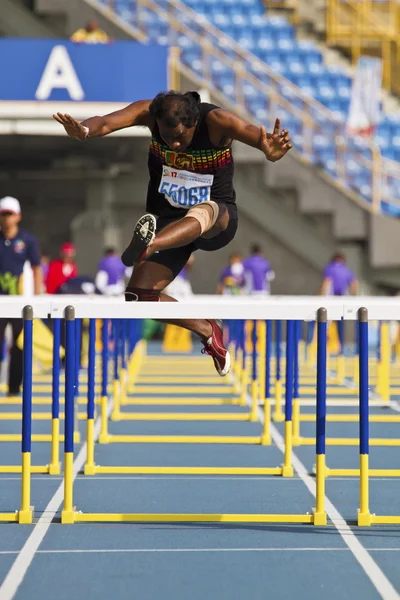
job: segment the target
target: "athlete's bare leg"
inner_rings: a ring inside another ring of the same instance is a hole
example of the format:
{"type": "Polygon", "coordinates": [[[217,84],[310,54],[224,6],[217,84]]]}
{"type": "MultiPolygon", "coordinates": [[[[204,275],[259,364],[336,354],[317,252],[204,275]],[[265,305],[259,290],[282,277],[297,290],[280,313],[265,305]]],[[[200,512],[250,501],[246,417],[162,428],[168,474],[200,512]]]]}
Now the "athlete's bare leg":
{"type": "MultiPolygon", "coordinates": [[[[137,288],[145,290],[156,290],[161,291],[167,287],[174,279],[172,271],[168,267],[149,261],[138,263],[135,267],[127,288],[137,288]]],[[[197,334],[203,338],[208,338],[212,333],[212,327],[208,320],[202,319],[172,319],[168,320],[161,320],[161,322],[177,325],[189,330],[197,334]]],[[[162,292],[159,297],[161,302],[176,302],[176,300],[162,292]]]]}
{"type": "MultiPolygon", "coordinates": [[[[192,217],[185,217],[164,227],[155,237],[149,249],[148,257],[158,251],[185,246],[199,238],[201,234],[201,229],[199,221],[192,217]]],[[[208,239],[216,236],[227,228],[229,221],[229,213],[225,206],[221,204],[219,215],[213,227],[201,236],[208,239]]],[[[212,208],[207,206],[205,208],[212,214],[212,208]]]]}

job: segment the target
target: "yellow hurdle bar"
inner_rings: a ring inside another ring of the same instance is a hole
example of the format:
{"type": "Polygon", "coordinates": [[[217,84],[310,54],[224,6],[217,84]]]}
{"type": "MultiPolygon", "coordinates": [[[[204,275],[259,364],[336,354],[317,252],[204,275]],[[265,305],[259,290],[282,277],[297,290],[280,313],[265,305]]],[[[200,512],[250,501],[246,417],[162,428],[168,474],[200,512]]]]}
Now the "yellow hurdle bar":
{"type": "Polygon", "coordinates": [[[84,475],[91,475],[95,473],[94,452],[95,441],[94,436],[94,419],[87,419],[87,455],[86,462],[84,468],[84,475]]]}
{"type": "Polygon", "coordinates": [[[170,421],[175,420],[182,421],[180,420],[189,421],[249,421],[250,417],[249,413],[167,413],[139,413],[119,413],[119,417],[111,419],[116,421],[123,420],[128,420],[132,421],[141,420],[139,421],[146,420],[152,421],[157,420],[163,420],[170,421]]]}
{"type": "Polygon", "coordinates": [[[108,443],[185,443],[208,444],[235,444],[258,445],[262,443],[262,438],[249,436],[224,436],[178,435],[108,435],[108,443]]]}
{"type": "Polygon", "coordinates": [[[317,459],[316,468],[316,507],[314,511],[314,525],[327,525],[327,517],[325,507],[325,483],[326,473],[325,458],[325,454],[317,454],[316,461],[317,459]]]}
{"type": "Polygon", "coordinates": [[[258,387],[258,382],[257,380],[253,380],[251,384],[251,410],[249,420],[253,422],[257,422],[258,420],[258,400],[259,398],[258,393],[259,385],[258,387]]]}
{"type": "Polygon", "coordinates": [[[371,524],[400,524],[400,516],[383,516],[371,515],[371,524]]]}
{"type": "Polygon", "coordinates": [[[181,467],[137,466],[133,467],[105,466],[96,466],[95,469],[97,474],[153,474],[186,475],[241,475],[245,476],[250,475],[282,475],[282,468],[265,468],[247,467],[249,468],[237,467],[181,467]]]}
{"type": "MultiPolygon", "coordinates": [[[[17,474],[22,473],[23,470],[21,465],[0,465],[0,474],[17,474]]],[[[49,474],[49,465],[30,465],[30,472],[37,474],[49,474]]]]}
{"type": "MultiPolygon", "coordinates": [[[[326,445],[330,445],[333,446],[337,445],[350,446],[359,446],[359,438],[326,438],[326,445]]],[[[368,441],[371,446],[380,446],[395,447],[400,446],[400,439],[380,438],[373,438],[368,441]]],[[[315,445],[315,438],[306,438],[300,437],[298,441],[298,445],[315,445]]]]}
{"type": "MultiPolygon", "coordinates": [[[[351,468],[337,469],[333,468],[333,469],[326,467],[326,477],[343,476],[356,477],[360,477],[360,469],[349,469],[351,468]]],[[[368,476],[379,477],[400,477],[400,469],[368,469],[368,476]]]]}
{"type": "Polygon", "coordinates": [[[110,436],[108,432],[108,400],[107,396],[101,396],[101,426],[99,438],[99,443],[104,444],[108,443],[110,439],[110,436]]]}
{"type": "MultiPolygon", "coordinates": [[[[165,395],[166,393],[171,394],[199,394],[199,385],[191,386],[182,385],[182,386],[151,385],[134,385],[132,391],[135,394],[152,394],[165,395]]],[[[225,383],[220,385],[212,386],[201,386],[201,390],[204,395],[209,394],[225,396],[227,395],[234,396],[234,390],[232,386],[227,386],[225,383]]]]}
{"type": "Polygon", "coordinates": [[[371,526],[371,515],[369,507],[369,454],[360,454],[360,507],[358,513],[358,526],[371,526]]]}
{"type": "Polygon", "coordinates": [[[51,450],[51,461],[49,467],[49,474],[54,475],[59,475],[61,472],[61,466],[59,458],[59,445],[60,441],[59,426],[59,419],[52,419],[51,450]]]}
{"type": "Polygon", "coordinates": [[[21,508],[18,514],[18,522],[21,524],[31,524],[33,519],[33,508],[31,505],[31,452],[22,452],[22,465],[21,469],[22,473],[21,502],[21,508]]]}
{"type": "Polygon", "coordinates": [[[284,462],[282,472],[283,477],[293,477],[292,454],[292,421],[285,421],[285,441],[284,462]]]}
{"type": "MultiPolygon", "coordinates": [[[[329,422],[359,422],[359,414],[330,414],[332,415],[327,415],[326,420],[329,422]]],[[[400,423],[400,415],[373,415],[369,414],[369,422],[382,423],[400,423]]],[[[305,422],[315,422],[317,416],[310,414],[304,414],[300,416],[300,421],[305,422]]]]}
{"type": "Polygon", "coordinates": [[[74,522],[140,522],[188,523],[193,522],[216,523],[295,523],[313,524],[314,516],[310,514],[299,515],[293,514],[202,514],[148,513],[133,513],[129,514],[111,513],[89,513],[87,514],[75,512],[74,515],[74,522]]]}
{"type": "Polygon", "coordinates": [[[270,403],[269,398],[264,398],[264,420],[263,431],[261,439],[261,445],[270,445],[271,443],[270,427],[271,421],[271,407],[270,403]]]}
{"type": "Polygon", "coordinates": [[[218,406],[227,405],[231,406],[237,404],[236,398],[226,398],[228,399],[212,398],[207,399],[199,398],[194,398],[190,397],[186,398],[171,398],[167,397],[163,398],[134,398],[130,399],[128,396],[128,400],[123,404],[127,406],[218,406]]]}
{"type": "Polygon", "coordinates": [[[390,402],[390,372],[391,350],[390,338],[389,329],[389,323],[383,322],[381,325],[381,369],[380,373],[381,379],[379,392],[381,397],[384,402],[390,402]]]}
{"type": "MultiPolygon", "coordinates": [[[[18,420],[16,421],[22,420],[22,413],[12,412],[8,413],[0,413],[0,421],[13,420],[13,421],[18,420]]],[[[52,412],[36,412],[32,414],[32,420],[52,420],[52,412]]],[[[80,420],[87,420],[87,413],[77,413],[76,417],[80,420]]],[[[59,420],[64,420],[65,416],[64,413],[59,413],[59,420]]]]}
{"type": "Polygon", "coordinates": [[[19,518],[19,514],[17,511],[13,513],[0,513],[0,522],[18,522],[19,518]]]}
{"type": "MultiPolygon", "coordinates": [[[[22,434],[0,434],[0,442],[22,442],[22,434]]],[[[52,442],[52,434],[32,434],[31,438],[32,442],[52,442]]],[[[59,442],[64,441],[64,435],[59,436],[59,442]]]]}
{"type": "Polygon", "coordinates": [[[74,522],[75,513],[73,505],[73,452],[64,452],[64,503],[63,508],[61,514],[61,522],[64,524],[70,524],[74,522]]]}

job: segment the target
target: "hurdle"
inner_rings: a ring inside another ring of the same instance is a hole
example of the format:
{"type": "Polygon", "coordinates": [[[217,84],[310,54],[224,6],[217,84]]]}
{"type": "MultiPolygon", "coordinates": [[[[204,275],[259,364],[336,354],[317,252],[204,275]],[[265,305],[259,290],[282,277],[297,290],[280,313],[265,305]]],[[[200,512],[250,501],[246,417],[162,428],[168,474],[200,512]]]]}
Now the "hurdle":
{"type": "MultiPolygon", "coordinates": [[[[377,401],[370,399],[370,405],[381,408],[390,406],[389,390],[390,370],[390,353],[389,330],[387,322],[381,324],[381,333],[378,348],[377,369],[379,369],[378,382],[385,391],[377,401]]],[[[301,401],[295,400],[293,411],[294,415],[293,422],[293,446],[311,445],[315,442],[314,438],[305,437],[301,436],[300,427],[301,422],[315,422],[315,414],[301,414],[301,401]]],[[[359,414],[327,414],[326,422],[359,423],[359,414]]],[[[370,423],[400,423],[400,415],[372,414],[368,416],[370,423]]],[[[325,439],[327,445],[359,446],[359,437],[328,438],[325,439]]],[[[372,446],[386,446],[393,447],[400,446],[400,438],[371,438],[368,443],[372,446]]],[[[338,381],[345,382],[343,344],[337,358],[338,364],[338,381]]],[[[355,395],[354,404],[350,400],[348,406],[358,407],[359,388],[344,387],[342,392],[350,397],[355,395]]],[[[346,469],[327,469],[327,476],[340,475],[353,475],[357,472],[356,468],[350,471],[346,469]]],[[[358,355],[357,342],[358,332],[356,328],[356,349],[353,368],[354,373],[354,364],[357,368],[357,373],[354,377],[354,381],[359,381],[358,368],[358,355]]],[[[339,321],[342,331],[342,338],[344,341],[344,319],[339,321]]],[[[393,476],[397,476],[398,471],[393,469],[393,476]]],[[[331,405],[340,405],[332,400],[331,405]]]]}
{"type": "MultiPolygon", "coordinates": [[[[268,402],[264,406],[264,427],[260,436],[183,435],[148,435],[110,434],[108,424],[108,398],[105,393],[102,397],[100,443],[164,443],[173,444],[177,443],[194,444],[236,444],[267,445],[271,443],[271,439],[269,431],[270,415],[268,402]]],[[[156,414],[154,419],[154,413],[138,413],[133,420],[186,420],[211,421],[222,420],[249,421],[254,422],[258,420],[257,411],[259,396],[259,388],[257,366],[258,357],[257,352],[258,338],[260,342],[260,357],[261,363],[265,363],[265,323],[260,323],[260,335],[258,336],[256,327],[253,328],[252,341],[252,355],[253,373],[251,385],[252,401],[250,411],[242,414],[238,413],[229,415],[214,413],[172,413],[165,412],[156,414]]],[[[120,414],[120,389],[118,385],[119,364],[123,368],[127,361],[124,355],[126,348],[126,343],[115,345],[113,358],[114,374],[114,403],[112,414],[120,414]]],[[[97,466],[92,460],[85,465],[84,474],[89,475],[94,475],[98,473],[136,473],[139,467],[107,467],[97,466]]],[[[240,346],[240,360],[246,356],[246,350],[243,346],[245,324],[241,319],[231,336],[237,352],[240,346]]],[[[290,468],[284,467],[262,468],[253,473],[290,476],[290,468]]],[[[107,389],[107,369],[105,368],[108,358],[104,353],[107,346],[107,327],[103,326],[103,389],[107,389]]],[[[186,404],[186,399],[168,399],[157,401],[165,406],[186,404]]],[[[187,403],[192,405],[223,404],[225,401],[204,401],[200,399],[187,403]]],[[[93,438],[88,436],[87,440],[90,445],[90,457],[94,456],[95,446],[93,438]]],[[[248,387],[246,378],[241,394],[243,401],[247,406],[246,398],[248,387]]],[[[234,472],[231,468],[228,474],[247,474],[247,469],[236,468],[234,472]]],[[[140,342],[137,338],[133,351],[132,357],[140,342]]],[[[93,380],[93,374],[89,369],[88,382],[93,380]]],[[[182,472],[183,467],[175,467],[177,474],[182,472]]],[[[147,404],[145,400],[139,399],[138,404],[147,404]]],[[[242,371],[238,375],[243,386],[242,371]]],[[[199,468],[203,474],[205,468],[199,468]]],[[[151,467],[152,474],[156,467],[151,467]]],[[[151,404],[158,403],[152,399],[151,404]]],[[[219,474],[226,470],[221,468],[219,474]]]]}
{"type": "MultiPolygon", "coordinates": [[[[60,461],[58,457],[59,449],[59,444],[64,438],[59,432],[59,396],[58,389],[60,370],[60,320],[54,319],[54,342],[53,347],[52,396],[51,400],[52,408],[52,413],[33,413],[31,409],[29,415],[30,422],[33,420],[51,420],[51,434],[32,434],[30,427],[29,443],[34,442],[50,442],[50,462],[46,465],[34,465],[30,464],[30,472],[38,474],[44,474],[59,475],[61,471],[60,461]]],[[[4,434],[0,434],[0,442],[21,442],[25,445],[24,438],[24,419],[26,422],[26,416],[24,408],[25,398],[25,381],[24,379],[22,398],[18,400],[22,407],[22,412],[16,413],[4,413],[0,414],[0,420],[16,420],[22,422],[22,433],[4,434]]],[[[23,472],[23,464],[19,465],[0,465],[0,474],[15,474],[23,472]]],[[[35,308],[36,312],[35,318],[41,318],[46,317],[49,311],[43,303],[35,308]]],[[[32,334],[28,332],[27,337],[28,342],[25,341],[25,328],[24,331],[24,358],[25,356],[25,343],[32,344],[31,353],[33,350],[33,325],[32,327],[32,334]]],[[[33,385],[32,387],[33,375],[31,380],[27,380],[31,388],[30,407],[33,403],[32,393],[33,385]]]]}
{"type": "Polygon", "coordinates": [[[31,418],[32,408],[32,365],[33,343],[33,310],[32,306],[25,306],[23,309],[23,333],[24,337],[23,358],[23,386],[22,447],[21,466],[18,471],[7,471],[9,472],[21,472],[21,506],[20,510],[13,513],[0,513],[0,522],[17,522],[21,524],[32,524],[34,509],[31,505],[31,472],[42,472],[38,470],[33,471],[31,464],[31,428],[32,422],[31,418]]]}
{"type": "MultiPolygon", "coordinates": [[[[316,438],[317,466],[317,500],[315,509],[305,514],[212,514],[130,513],[126,514],[114,513],[82,513],[74,508],[74,487],[73,464],[74,449],[73,430],[73,388],[75,345],[75,332],[74,321],[77,309],[81,317],[86,315],[84,305],[74,307],[70,305],[65,308],[65,316],[67,323],[66,352],[66,412],[64,452],[64,500],[61,518],[62,524],[70,524],[78,522],[170,522],[244,523],[248,522],[269,523],[301,523],[319,525],[325,525],[327,521],[325,506],[325,448],[324,444],[326,403],[326,334],[327,310],[319,308],[317,314],[318,328],[318,369],[316,438]]],[[[140,467],[131,472],[141,473],[222,474],[232,474],[238,471],[232,469],[214,469],[182,468],[178,471],[173,468],[154,468],[140,467]]],[[[285,433],[287,447],[284,458],[285,464],[291,457],[290,439],[292,430],[291,415],[292,385],[287,385],[285,413],[286,420],[285,433]]],[[[293,380],[293,339],[295,327],[294,321],[287,321],[287,345],[286,376],[288,382],[293,380]]],[[[154,305],[147,306],[143,304],[139,308],[141,315],[154,315],[154,305]]],[[[246,469],[246,474],[264,473],[269,474],[268,470],[254,469],[246,469]]],[[[257,384],[257,370],[255,366],[252,377],[252,390],[257,384]]],[[[166,313],[170,315],[175,308],[168,307],[166,313]]],[[[257,310],[264,316],[266,309],[257,310]]],[[[128,314],[125,306],[124,314],[128,314]]],[[[169,318],[164,313],[163,318],[169,318]]],[[[108,470],[106,472],[121,472],[108,470]]],[[[188,313],[188,306],[184,307],[188,313]]],[[[93,370],[89,369],[89,376],[93,370]]],[[[215,306],[214,311],[218,314],[215,306]]]]}

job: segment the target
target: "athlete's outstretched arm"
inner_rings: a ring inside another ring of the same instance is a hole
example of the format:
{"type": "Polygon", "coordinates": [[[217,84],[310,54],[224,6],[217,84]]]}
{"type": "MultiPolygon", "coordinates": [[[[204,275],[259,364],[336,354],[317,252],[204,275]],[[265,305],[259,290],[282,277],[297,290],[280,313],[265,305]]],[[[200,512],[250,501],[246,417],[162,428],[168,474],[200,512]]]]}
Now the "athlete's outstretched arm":
{"type": "Polygon", "coordinates": [[[258,127],[249,123],[227,110],[217,109],[210,112],[208,116],[208,122],[211,126],[211,131],[216,130],[220,136],[220,145],[229,145],[232,140],[237,140],[262,151],[268,160],[274,162],[283,157],[292,147],[289,134],[286,129],[280,131],[280,120],[276,118],[274,129],[272,134],[266,132],[265,127],[258,127]]]}
{"type": "Polygon", "coordinates": [[[92,117],[80,123],[68,114],[57,113],[52,117],[64,127],[69,137],[80,140],[84,140],[90,137],[100,137],[121,129],[138,125],[151,127],[153,120],[149,113],[149,107],[152,100],[145,100],[135,102],[124,108],[104,116],[98,116],[92,117]]]}

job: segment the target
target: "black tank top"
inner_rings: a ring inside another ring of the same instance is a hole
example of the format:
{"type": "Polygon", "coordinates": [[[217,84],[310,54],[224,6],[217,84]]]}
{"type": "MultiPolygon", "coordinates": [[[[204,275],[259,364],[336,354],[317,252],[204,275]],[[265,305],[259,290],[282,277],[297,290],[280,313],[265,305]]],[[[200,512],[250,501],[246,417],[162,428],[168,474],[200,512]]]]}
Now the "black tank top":
{"type": "Polygon", "coordinates": [[[199,118],[192,141],[184,152],[177,152],[170,149],[163,140],[160,135],[157,123],[153,129],[148,158],[149,180],[146,209],[149,212],[162,217],[181,217],[193,206],[203,201],[211,199],[218,203],[235,204],[236,197],[233,182],[234,164],[231,147],[220,148],[214,145],[210,139],[206,122],[206,115],[211,111],[220,107],[207,103],[201,103],[199,118]]]}

